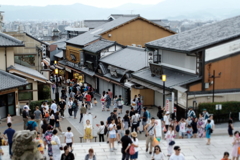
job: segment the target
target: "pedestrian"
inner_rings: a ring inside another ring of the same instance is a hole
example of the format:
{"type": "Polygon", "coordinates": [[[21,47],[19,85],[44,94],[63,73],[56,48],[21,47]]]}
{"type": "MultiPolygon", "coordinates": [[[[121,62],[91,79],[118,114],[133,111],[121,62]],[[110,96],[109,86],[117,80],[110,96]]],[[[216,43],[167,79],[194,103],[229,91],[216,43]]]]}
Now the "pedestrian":
{"type": "Polygon", "coordinates": [[[124,103],[123,105],[123,100],[121,95],[120,94],[116,101],[118,110],[119,115],[120,114],[122,114],[122,110],[124,103]]]}
{"type": "Polygon", "coordinates": [[[74,93],[72,89],[71,90],[70,95],[69,93],[70,98],[74,99],[75,95],[75,91],[74,93]]]}
{"type": "Polygon", "coordinates": [[[142,119],[142,124],[143,128],[141,132],[140,130],[140,133],[143,132],[144,132],[144,128],[147,124],[148,119],[148,115],[147,110],[144,106],[143,111],[143,116],[141,117],[142,119]]]}
{"type": "Polygon", "coordinates": [[[50,120],[49,124],[54,127],[55,125],[55,117],[54,112],[55,111],[51,110],[50,115],[50,120]]]}
{"type": "Polygon", "coordinates": [[[45,111],[49,111],[49,107],[47,103],[48,102],[43,102],[42,108],[45,108],[47,110],[45,111]]]}
{"type": "Polygon", "coordinates": [[[211,115],[209,119],[210,120],[211,120],[210,124],[213,131],[215,128],[215,124],[213,119],[213,115],[211,115]]]}
{"type": "Polygon", "coordinates": [[[5,130],[3,134],[3,137],[8,140],[9,150],[10,159],[11,159],[13,155],[12,152],[12,140],[14,133],[15,135],[15,130],[10,127],[12,127],[12,123],[8,123],[8,125],[7,123],[8,129],[5,130]]]}
{"type": "Polygon", "coordinates": [[[123,118],[124,127],[125,131],[127,129],[129,129],[130,125],[130,121],[129,110],[127,110],[126,113],[123,118]]]}
{"type": "Polygon", "coordinates": [[[96,98],[94,98],[94,105],[97,106],[97,102],[98,103],[96,98]]]}
{"type": "Polygon", "coordinates": [[[130,137],[129,136],[130,132],[127,128],[127,130],[125,130],[125,134],[121,139],[122,148],[121,149],[122,156],[122,160],[129,160],[129,155],[130,157],[129,153],[129,149],[127,149],[129,145],[133,145],[134,147],[138,147],[134,145],[130,137]]]}
{"type": "Polygon", "coordinates": [[[164,156],[159,145],[157,145],[154,147],[154,151],[152,155],[152,159],[150,160],[164,160],[164,156]]]}
{"type": "Polygon", "coordinates": [[[188,125],[186,131],[187,136],[189,139],[192,138],[193,134],[193,130],[191,125],[188,125]]]}
{"type": "Polygon", "coordinates": [[[108,92],[106,92],[106,97],[105,102],[106,100],[106,105],[107,111],[110,111],[111,99],[110,94],[109,96],[108,92]]]}
{"type": "Polygon", "coordinates": [[[72,107],[74,114],[74,119],[76,119],[78,108],[79,110],[79,106],[77,101],[76,98],[73,102],[72,107]]]}
{"type": "Polygon", "coordinates": [[[239,156],[238,149],[240,145],[240,138],[239,133],[240,132],[236,131],[235,130],[232,144],[233,145],[232,148],[232,154],[231,152],[233,159],[234,160],[238,160],[239,156]]]}
{"type": "Polygon", "coordinates": [[[73,141],[73,137],[74,135],[71,131],[71,127],[67,127],[67,132],[65,132],[65,137],[64,141],[66,144],[71,150],[72,153],[73,151],[73,147],[72,149],[73,141]]]}
{"type": "Polygon", "coordinates": [[[137,105],[137,110],[140,115],[141,115],[142,106],[142,102],[140,98],[138,98],[136,103],[137,105]]]}
{"type": "Polygon", "coordinates": [[[46,132],[45,132],[44,136],[44,140],[48,147],[48,155],[51,160],[53,155],[52,149],[52,145],[51,142],[53,134],[53,126],[49,125],[46,132]]]}
{"type": "Polygon", "coordinates": [[[169,160],[185,160],[185,158],[181,152],[180,154],[181,148],[179,146],[175,146],[174,149],[175,153],[171,155],[169,160]]]}
{"type": "Polygon", "coordinates": [[[53,95],[55,92],[55,90],[56,86],[54,82],[52,85],[51,84],[53,95]]]}
{"type": "Polygon", "coordinates": [[[137,108],[136,99],[134,98],[131,103],[131,106],[135,109],[133,110],[137,110],[137,108]]]}
{"type": "Polygon", "coordinates": [[[84,137],[83,138],[87,141],[85,142],[90,142],[93,137],[92,135],[92,131],[93,127],[92,129],[92,124],[90,124],[90,120],[86,120],[86,124],[84,126],[84,137]]]}
{"type": "Polygon", "coordinates": [[[61,146],[62,148],[61,143],[59,137],[57,136],[58,132],[56,129],[52,131],[53,135],[51,139],[52,149],[53,156],[53,160],[60,160],[61,152],[61,146]]]}
{"type": "Polygon", "coordinates": [[[92,101],[91,96],[88,91],[85,97],[85,103],[89,106],[86,108],[90,110],[92,107],[91,99],[92,101]]]}
{"type": "Polygon", "coordinates": [[[118,109],[118,101],[117,103],[118,98],[116,94],[113,99],[113,109],[118,109]]]}
{"type": "Polygon", "coordinates": [[[193,107],[189,107],[189,109],[187,115],[187,119],[189,117],[196,118],[196,115],[194,109],[193,111],[193,107]]]}
{"type": "Polygon", "coordinates": [[[29,115],[29,111],[31,110],[29,107],[29,103],[27,101],[26,105],[23,106],[24,109],[26,107],[27,114],[29,115]]]}
{"type": "Polygon", "coordinates": [[[28,116],[27,107],[24,107],[24,109],[22,113],[23,121],[23,129],[26,130],[27,128],[28,116]]]}
{"type": "Polygon", "coordinates": [[[73,101],[71,97],[70,96],[68,103],[68,109],[69,117],[73,116],[72,115],[72,107],[73,101]]]}
{"type": "Polygon", "coordinates": [[[134,129],[136,133],[137,131],[138,133],[138,129],[140,118],[140,116],[137,111],[135,111],[135,115],[133,115],[131,121],[132,121],[132,125],[131,129],[132,133],[134,129]]]}
{"type": "Polygon", "coordinates": [[[84,160],[96,160],[96,156],[94,155],[94,151],[91,147],[91,150],[90,148],[88,152],[90,152],[86,155],[84,160]]]}
{"type": "Polygon", "coordinates": [[[59,112],[56,112],[55,119],[55,129],[57,129],[61,132],[62,132],[60,124],[59,112]]]}
{"type": "Polygon", "coordinates": [[[10,114],[8,114],[7,119],[7,123],[12,123],[12,118],[10,114]]]}
{"type": "Polygon", "coordinates": [[[137,136],[137,133],[136,132],[132,132],[131,135],[131,139],[134,145],[135,145],[134,150],[135,150],[135,154],[131,155],[130,154],[130,159],[133,160],[137,160],[138,158],[138,148],[139,144],[137,136]]]}
{"type": "MultiPolygon", "coordinates": [[[[42,136],[44,139],[45,135],[45,134],[48,129],[48,125],[49,125],[45,119],[43,121],[42,127],[41,125],[42,130],[41,134],[42,132],[42,136]]],[[[44,148],[46,148],[46,143],[44,140],[44,148]]]]}
{"type": "Polygon", "coordinates": [[[184,118],[182,118],[178,124],[179,124],[179,139],[183,139],[185,135],[186,131],[186,123],[184,118]]]}
{"type": "Polygon", "coordinates": [[[212,127],[210,123],[211,123],[211,120],[207,120],[207,123],[205,128],[206,132],[206,137],[208,140],[207,145],[210,145],[210,140],[212,131],[212,127]]]}
{"type": "Polygon", "coordinates": [[[199,117],[197,123],[198,132],[197,135],[198,133],[198,138],[202,138],[205,137],[205,121],[201,113],[200,112],[199,117]]]}
{"type": "Polygon", "coordinates": [[[210,117],[209,114],[206,109],[203,109],[203,118],[206,120],[210,117]]]}
{"type": "Polygon", "coordinates": [[[35,121],[37,124],[38,129],[37,129],[40,133],[41,131],[41,123],[42,115],[41,111],[40,111],[38,106],[36,106],[36,110],[34,112],[35,121]]]}
{"type": "Polygon", "coordinates": [[[113,152],[114,150],[118,150],[114,147],[114,142],[117,137],[116,136],[116,132],[117,128],[115,122],[115,120],[113,119],[111,119],[111,124],[109,126],[109,143],[110,151],[113,152]]]}
{"type": "Polygon", "coordinates": [[[33,131],[34,130],[38,131],[38,127],[39,128],[37,123],[35,122],[34,117],[35,116],[31,116],[31,120],[27,122],[26,126],[27,124],[27,130],[33,131]]]}
{"type": "Polygon", "coordinates": [[[161,106],[158,107],[157,117],[161,120],[163,120],[163,112],[164,112],[161,106]]]}
{"type": "Polygon", "coordinates": [[[64,98],[66,94],[66,91],[64,87],[62,87],[61,92],[61,97],[64,98]]]}
{"type": "Polygon", "coordinates": [[[146,125],[144,129],[146,134],[145,133],[146,141],[146,151],[147,153],[150,147],[149,155],[150,154],[151,156],[152,152],[152,143],[155,136],[156,138],[156,131],[155,126],[156,128],[155,123],[155,118],[153,117],[152,116],[151,121],[150,123],[146,125]]]}
{"type": "Polygon", "coordinates": [[[0,160],[2,160],[2,156],[4,155],[4,152],[2,148],[2,138],[0,136],[0,160]]]}
{"type": "Polygon", "coordinates": [[[192,117],[188,117],[186,120],[186,125],[188,125],[186,126],[191,125],[192,121],[192,117]]]}
{"type": "Polygon", "coordinates": [[[113,94],[109,88],[108,90],[108,94],[110,97],[112,101],[113,98],[113,94]]]}
{"type": "Polygon", "coordinates": [[[74,154],[73,153],[69,151],[69,146],[64,146],[64,152],[61,156],[61,160],[75,160],[74,154]]]}
{"type": "Polygon", "coordinates": [[[56,114],[57,110],[57,105],[55,100],[52,100],[52,103],[50,108],[52,108],[50,109],[54,111],[54,114],[56,114]]]}
{"type": "Polygon", "coordinates": [[[167,132],[168,128],[169,124],[170,126],[170,118],[169,113],[170,115],[169,111],[167,111],[163,118],[164,124],[167,132]]]}
{"type": "Polygon", "coordinates": [[[191,124],[193,131],[193,138],[196,138],[197,137],[198,127],[197,129],[197,124],[198,118],[194,118],[191,124]]]}
{"type": "Polygon", "coordinates": [[[234,131],[233,122],[231,118],[228,123],[228,131],[229,137],[232,137],[233,135],[233,129],[234,131]]]}
{"type": "MultiPolygon", "coordinates": [[[[229,153],[228,152],[224,152],[223,158],[220,160],[231,160],[227,157],[229,157],[229,153]]],[[[233,160],[234,160],[234,159],[233,158],[233,160]]]]}
{"type": "Polygon", "coordinates": [[[118,117],[116,124],[117,126],[117,135],[116,133],[117,137],[117,140],[119,144],[121,143],[120,140],[123,135],[122,133],[123,129],[123,124],[121,118],[122,117],[118,117]]]}
{"type": "Polygon", "coordinates": [[[62,97],[60,103],[59,101],[59,106],[62,119],[63,118],[66,118],[64,116],[64,112],[66,108],[66,103],[62,97]]]}
{"type": "Polygon", "coordinates": [[[105,126],[103,120],[102,122],[101,120],[100,125],[98,125],[98,132],[99,138],[99,142],[104,142],[104,134],[105,126]]]}
{"type": "Polygon", "coordinates": [[[101,101],[102,107],[102,111],[105,111],[105,107],[106,95],[106,94],[104,90],[101,96],[101,101]]]}
{"type": "Polygon", "coordinates": [[[172,141],[174,141],[175,136],[173,128],[174,127],[170,125],[166,134],[165,133],[165,138],[167,142],[168,146],[167,150],[168,152],[167,156],[170,157],[171,153],[172,155],[173,149],[173,145],[174,145],[172,141]]]}
{"type": "Polygon", "coordinates": [[[134,107],[131,107],[130,115],[130,119],[132,119],[132,116],[135,115],[135,111],[134,107]]]}
{"type": "Polygon", "coordinates": [[[81,123],[83,116],[86,114],[87,110],[84,104],[82,104],[82,107],[80,109],[80,119],[79,123],[81,123]]]}

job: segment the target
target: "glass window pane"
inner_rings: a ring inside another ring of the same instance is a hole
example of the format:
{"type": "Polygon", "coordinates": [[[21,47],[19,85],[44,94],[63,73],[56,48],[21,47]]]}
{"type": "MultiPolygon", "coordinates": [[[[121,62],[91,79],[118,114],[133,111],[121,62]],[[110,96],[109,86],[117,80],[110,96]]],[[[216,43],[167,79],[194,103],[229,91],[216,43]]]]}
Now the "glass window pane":
{"type": "Polygon", "coordinates": [[[14,95],[15,97],[14,93],[10,93],[9,95],[8,93],[8,105],[14,105],[14,100],[15,99],[14,95]]]}
{"type": "Polygon", "coordinates": [[[11,105],[9,106],[8,107],[8,114],[13,115],[15,115],[14,106],[15,105],[11,105]]]}
{"type": "Polygon", "coordinates": [[[22,55],[20,56],[14,56],[14,59],[15,63],[25,66],[29,67],[34,66],[35,66],[35,55],[22,55]]]}
{"type": "Polygon", "coordinates": [[[28,84],[27,86],[26,84],[26,90],[32,90],[32,84],[28,84]]]}
{"type": "Polygon", "coordinates": [[[19,92],[18,95],[19,101],[24,100],[32,100],[33,98],[33,93],[31,92],[19,92]]]}
{"type": "Polygon", "coordinates": [[[0,118],[6,118],[7,117],[6,110],[7,109],[6,106],[6,95],[2,95],[1,97],[0,95],[0,118]]]}

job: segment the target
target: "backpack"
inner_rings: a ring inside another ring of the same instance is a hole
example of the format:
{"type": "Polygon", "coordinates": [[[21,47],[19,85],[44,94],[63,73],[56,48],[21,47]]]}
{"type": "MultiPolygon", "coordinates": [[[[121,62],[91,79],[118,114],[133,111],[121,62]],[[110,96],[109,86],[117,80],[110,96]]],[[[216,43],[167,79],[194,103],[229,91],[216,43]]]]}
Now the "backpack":
{"type": "Polygon", "coordinates": [[[30,123],[28,122],[27,126],[27,130],[33,131],[34,130],[32,124],[33,126],[34,122],[33,120],[32,123],[30,123]]]}
{"type": "Polygon", "coordinates": [[[71,105],[72,109],[78,108],[77,107],[77,106],[73,101],[72,107],[71,105]]]}
{"type": "Polygon", "coordinates": [[[147,116],[149,120],[151,118],[151,114],[147,109],[146,113],[147,111],[147,116]]]}
{"type": "Polygon", "coordinates": [[[49,113],[47,111],[45,114],[45,118],[48,118],[49,117],[49,113]]]}
{"type": "Polygon", "coordinates": [[[179,125],[178,124],[175,129],[178,133],[180,129],[179,125]]]}
{"type": "Polygon", "coordinates": [[[129,149],[129,153],[130,155],[134,155],[135,153],[135,151],[134,146],[131,145],[129,149]]]}

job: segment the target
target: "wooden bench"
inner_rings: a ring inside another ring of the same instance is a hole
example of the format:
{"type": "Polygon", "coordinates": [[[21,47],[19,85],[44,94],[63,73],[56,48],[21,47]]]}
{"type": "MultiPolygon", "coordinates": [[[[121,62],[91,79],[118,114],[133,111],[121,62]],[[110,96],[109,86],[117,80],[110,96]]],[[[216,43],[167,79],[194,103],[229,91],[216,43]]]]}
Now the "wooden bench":
{"type": "MultiPolygon", "coordinates": [[[[84,142],[83,141],[83,136],[79,137],[80,139],[80,143],[84,142]]],[[[97,136],[93,136],[93,138],[95,139],[95,143],[97,140],[97,136]]]]}

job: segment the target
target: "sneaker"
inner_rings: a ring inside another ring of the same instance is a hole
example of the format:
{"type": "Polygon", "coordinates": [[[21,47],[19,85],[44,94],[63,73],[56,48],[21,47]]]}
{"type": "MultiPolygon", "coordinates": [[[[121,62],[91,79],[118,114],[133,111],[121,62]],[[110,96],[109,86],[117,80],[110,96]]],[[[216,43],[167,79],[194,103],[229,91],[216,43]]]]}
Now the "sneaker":
{"type": "Polygon", "coordinates": [[[65,118],[63,115],[62,118],[65,118]]]}
{"type": "Polygon", "coordinates": [[[118,150],[115,148],[113,148],[113,150],[118,150]]]}
{"type": "Polygon", "coordinates": [[[148,152],[148,148],[146,148],[146,152],[148,152]]]}

